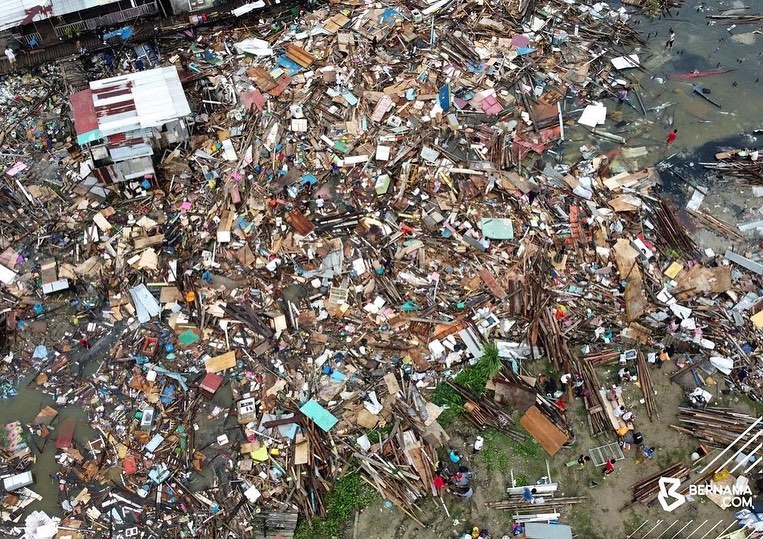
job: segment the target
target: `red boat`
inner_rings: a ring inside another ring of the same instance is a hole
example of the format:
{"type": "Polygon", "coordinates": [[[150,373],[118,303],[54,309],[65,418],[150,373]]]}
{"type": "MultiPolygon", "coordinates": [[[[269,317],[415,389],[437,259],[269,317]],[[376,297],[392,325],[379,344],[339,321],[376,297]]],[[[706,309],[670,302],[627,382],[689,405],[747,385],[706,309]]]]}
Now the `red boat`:
{"type": "Polygon", "coordinates": [[[688,73],[683,73],[671,74],[666,77],[670,80],[681,80],[690,79],[709,76],[719,75],[727,73],[734,71],[734,69],[728,68],[717,68],[712,70],[704,71],[696,71],[688,73]]]}

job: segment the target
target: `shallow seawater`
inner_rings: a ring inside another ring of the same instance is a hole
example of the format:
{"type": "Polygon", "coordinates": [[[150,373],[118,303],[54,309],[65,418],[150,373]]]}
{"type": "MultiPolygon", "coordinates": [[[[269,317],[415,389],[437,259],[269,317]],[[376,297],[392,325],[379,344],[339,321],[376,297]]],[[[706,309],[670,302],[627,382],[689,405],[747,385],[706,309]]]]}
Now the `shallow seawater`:
{"type": "MultiPolygon", "coordinates": [[[[602,152],[621,147],[629,149],[644,148],[635,158],[618,157],[612,164],[612,171],[635,170],[658,165],[663,191],[682,207],[691,196],[695,185],[707,190],[708,194],[700,209],[733,226],[741,222],[763,219],[763,198],[753,198],[751,187],[722,181],[700,164],[714,161],[714,154],[727,149],[763,147],[763,59],[763,35],[750,35],[758,26],[741,24],[734,27],[706,18],[749,5],[738,1],[706,1],[688,0],[683,7],[654,20],[634,13],[633,8],[626,6],[647,45],[636,50],[643,69],[629,69],[616,73],[633,88],[628,97],[633,106],[618,103],[614,97],[602,101],[608,109],[607,123],[600,129],[627,139],[623,145],[596,138],[578,126],[571,129],[563,151],[568,162],[578,158],[581,144],[596,145],[602,152]],[[733,69],[725,74],[672,80],[668,76],[719,69],[733,69]],[[672,50],[665,46],[671,28],[676,32],[676,38],[672,50]],[[666,137],[674,129],[678,129],[678,137],[674,144],[666,145],[666,137]],[[646,110],[644,114],[636,94],[646,110]]],[[[691,232],[701,248],[725,249],[729,245],[728,239],[693,225],[691,232]]],[[[746,233],[747,241],[735,240],[734,248],[741,250],[753,247],[760,240],[755,233],[746,233]]]]}
{"type": "MultiPolygon", "coordinates": [[[[85,411],[78,406],[60,407],[54,405],[52,397],[36,389],[34,385],[28,386],[28,379],[22,378],[18,385],[18,396],[0,401],[0,422],[3,426],[10,421],[19,421],[25,426],[30,423],[43,407],[52,406],[58,409],[59,415],[53,423],[53,427],[61,424],[62,420],[71,419],[76,422],[74,438],[81,446],[95,438],[95,433],[88,423],[85,411]]],[[[54,480],[54,475],[61,469],[54,458],[56,453],[55,440],[56,432],[52,430],[46,445],[41,439],[36,438],[37,445],[31,441],[29,431],[25,429],[25,438],[34,455],[36,455],[36,461],[31,468],[35,482],[29,488],[44,498],[33,503],[26,508],[25,514],[35,510],[44,511],[51,515],[60,515],[62,511],[59,502],[58,484],[54,480]],[[38,450],[38,446],[45,449],[41,454],[38,450]]],[[[23,518],[19,521],[23,526],[23,518]]]]}
{"type": "MultiPolygon", "coordinates": [[[[729,31],[731,25],[710,20],[706,16],[744,7],[738,2],[688,0],[682,8],[656,19],[637,14],[632,7],[626,7],[647,46],[635,49],[643,69],[629,69],[617,72],[617,76],[628,82],[632,89],[629,96],[632,106],[618,103],[614,97],[604,99],[603,104],[608,108],[607,123],[600,129],[626,138],[626,147],[645,147],[649,152],[634,165],[650,166],[672,155],[718,139],[750,133],[763,128],[763,81],[759,80],[763,71],[763,35],[745,36],[754,41],[750,45],[734,40],[734,35],[750,33],[757,29],[756,25],[739,25],[729,31]],[[669,76],[713,69],[725,68],[734,70],[724,74],[687,79],[669,80],[669,76]],[[678,129],[678,139],[670,146],[665,145],[666,137],[674,129],[678,129]],[[673,48],[666,50],[665,45],[671,28],[676,32],[673,48]],[[635,93],[641,98],[646,115],[642,110],[635,93]],[[703,95],[719,105],[715,106],[698,94],[703,95]]],[[[594,143],[605,150],[616,145],[596,138],[577,126],[572,128],[564,149],[567,159],[576,157],[580,143],[594,143]]]]}

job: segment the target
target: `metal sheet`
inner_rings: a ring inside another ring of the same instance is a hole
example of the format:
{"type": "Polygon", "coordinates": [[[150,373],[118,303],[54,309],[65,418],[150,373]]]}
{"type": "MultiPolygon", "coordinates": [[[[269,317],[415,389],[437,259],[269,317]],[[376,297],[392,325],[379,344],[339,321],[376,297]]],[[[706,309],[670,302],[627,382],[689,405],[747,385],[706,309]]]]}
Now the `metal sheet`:
{"type": "Polygon", "coordinates": [[[569,526],[561,524],[533,523],[527,523],[525,526],[525,537],[528,539],[573,539],[572,530],[569,526]]]}
{"type": "Polygon", "coordinates": [[[190,115],[191,112],[175,67],[166,67],[137,72],[89,83],[93,98],[93,106],[99,129],[104,136],[126,133],[140,129],[159,127],[168,122],[190,115]]]}
{"type": "Polygon", "coordinates": [[[54,10],[51,0],[2,0],[0,3],[0,31],[28,24],[34,21],[40,21],[52,17],[54,10]]]}
{"type": "Polygon", "coordinates": [[[93,103],[93,98],[92,91],[88,89],[72,94],[70,98],[72,111],[74,118],[75,126],[75,130],[78,137],[83,136],[98,129],[98,121],[93,103]]]}
{"type": "Polygon", "coordinates": [[[47,19],[53,16],[60,16],[90,8],[119,2],[119,0],[0,0],[0,31],[47,19]]]}

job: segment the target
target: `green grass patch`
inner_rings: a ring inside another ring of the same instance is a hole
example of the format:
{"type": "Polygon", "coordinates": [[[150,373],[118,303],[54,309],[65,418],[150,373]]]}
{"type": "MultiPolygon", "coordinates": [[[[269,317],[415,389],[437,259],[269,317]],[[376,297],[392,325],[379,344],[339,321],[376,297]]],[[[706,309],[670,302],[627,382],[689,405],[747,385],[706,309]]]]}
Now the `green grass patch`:
{"type": "Polygon", "coordinates": [[[430,399],[436,405],[445,408],[437,420],[443,428],[449,428],[456,419],[460,416],[463,411],[463,400],[459,394],[450,386],[446,383],[440,382],[436,387],[430,399]]]}
{"type": "Polygon", "coordinates": [[[349,473],[340,478],[326,498],[327,516],[323,519],[315,519],[311,522],[301,519],[294,534],[294,539],[332,539],[341,537],[342,531],[357,510],[368,506],[379,498],[378,493],[365,483],[358,473],[349,473]]]}
{"type": "Polygon", "coordinates": [[[511,446],[515,455],[531,460],[538,459],[541,455],[542,448],[534,438],[527,433],[524,441],[520,443],[513,439],[510,439],[511,446]]]}
{"type": "Polygon", "coordinates": [[[634,533],[641,527],[643,523],[643,519],[631,511],[630,517],[624,521],[624,532],[630,535],[634,533]]]}
{"type": "Polygon", "coordinates": [[[487,382],[500,371],[503,365],[498,353],[498,347],[492,344],[489,344],[484,347],[484,354],[475,364],[466,368],[455,377],[455,382],[459,385],[467,389],[477,397],[482,397],[485,392],[487,382]]]}
{"type": "MultiPolygon", "coordinates": [[[[460,386],[468,390],[478,398],[484,395],[487,383],[493,377],[501,370],[503,364],[498,354],[498,348],[494,345],[490,344],[485,346],[485,354],[473,365],[468,366],[455,376],[454,382],[460,386]]],[[[451,387],[445,383],[438,383],[430,399],[435,404],[445,409],[442,414],[437,418],[443,428],[448,428],[463,413],[463,398],[451,387]]]]}
{"type": "Polygon", "coordinates": [[[515,483],[514,487],[520,487],[529,486],[530,484],[529,478],[525,475],[521,474],[520,475],[516,475],[514,479],[515,483]]]}
{"type": "Polygon", "coordinates": [[[381,427],[371,430],[366,433],[368,437],[371,444],[375,444],[380,443],[382,439],[387,440],[392,429],[393,425],[391,423],[381,427]]]}
{"type": "Polygon", "coordinates": [[[480,454],[487,467],[488,474],[492,475],[495,470],[504,474],[509,473],[509,455],[505,449],[511,447],[512,440],[501,432],[491,428],[487,428],[482,434],[485,442],[480,454]]]}

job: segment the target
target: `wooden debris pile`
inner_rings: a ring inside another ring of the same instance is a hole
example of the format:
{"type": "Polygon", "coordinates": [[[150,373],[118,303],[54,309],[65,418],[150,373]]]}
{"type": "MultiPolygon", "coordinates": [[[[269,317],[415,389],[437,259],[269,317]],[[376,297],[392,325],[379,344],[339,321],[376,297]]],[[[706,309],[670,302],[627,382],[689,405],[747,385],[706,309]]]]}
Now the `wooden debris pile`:
{"type": "Polygon", "coordinates": [[[747,430],[758,419],[747,414],[736,412],[728,409],[714,408],[699,409],[687,407],[680,407],[678,414],[679,425],[670,425],[675,430],[693,436],[704,444],[717,447],[725,447],[733,443],[737,449],[759,434],[755,428],[745,436],[735,442],[737,438],[747,430]]]}
{"type": "Polygon", "coordinates": [[[584,496],[566,496],[547,498],[544,495],[544,504],[539,506],[535,506],[524,499],[521,497],[515,497],[509,500],[489,502],[485,502],[485,506],[492,509],[515,510],[520,510],[535,509],[538,507],[547,508],[551,510],[559,509],[559,506],[584,504],[589,502],[591,498],[584,496]]]}
{"type": "Polygon", "coordinates": [[[664,477],[678,479],[682,481],[688,478],[690,473],[690,469],[681,463],[675,464],[644,479],[638,482],[632,486],[633,492],[632,503],[638,502],[644,505],[648,505],[654,502],[660,493],[659,480],[664,477]]]}

